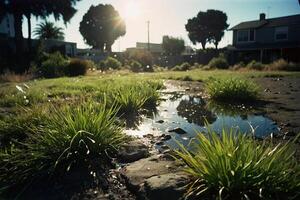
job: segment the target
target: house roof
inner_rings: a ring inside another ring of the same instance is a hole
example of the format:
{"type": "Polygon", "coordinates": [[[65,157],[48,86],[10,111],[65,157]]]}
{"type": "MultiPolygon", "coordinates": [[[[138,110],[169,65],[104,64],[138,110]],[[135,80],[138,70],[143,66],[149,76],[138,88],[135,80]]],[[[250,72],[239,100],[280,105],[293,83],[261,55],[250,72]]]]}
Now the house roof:
{"type": "Polygon", "coordinates": [[[270,27],[285,26],[295,24],[300,24],[300,14],[296,15],[286,16],[283,17],[273,18],[262,20],[258,20],[243,22],[231,28],[230,30],[234,30],[245,29],[254,28],[254,29],[262,27],[270,27]]]}

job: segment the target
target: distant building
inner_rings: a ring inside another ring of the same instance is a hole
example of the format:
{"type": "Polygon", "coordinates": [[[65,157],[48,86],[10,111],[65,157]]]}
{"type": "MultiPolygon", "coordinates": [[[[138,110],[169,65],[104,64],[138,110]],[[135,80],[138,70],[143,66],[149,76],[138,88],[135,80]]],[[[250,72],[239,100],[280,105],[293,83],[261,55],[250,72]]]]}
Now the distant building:
{"type": "MultiPolygon", "coordinates": [[[[48,40],[43,40],[43,42],[44,48],[46,52],[51,52],[58,51],[65,55],[69,56],[70,57],[75,57],[77,54],[77,43],[72,42],[68,42],[60,40],[50,39],[46,39],[48,40]]],[[[33,41],[34,41],[33,45],[37,44],[39,40],[34,39],[33,41]]]]}
{"type": "MultiPolygon", "coordinates": [[[[163,54],[163,51],[162,44],[156,43],[150,43],[149,45],[150,51],[151,53],[158,54],[163,54]]],[[[136,45],[136,47],[127,48],[126,50],[128,51],[133,50],[148,50],[148,43],[137,42],[136,45]]],[[[184,52],[183,51],[182,55],[190,55],[195,54],[195,52],[193,48],[189,46],[186,46],[184,52]]]]}
{"type": "Polygon", "coordinates": [[[15,35],[14,23],[14,19],[13,15],[9,14],[8,14],[4,16],[0,22],[0,35],[7,37],[14,37],[15,35]]]}
{"type": "Polygon", "coordinates": [[[274,18],[266,19],[265,13],[261,13],[258,20],[243,22],[231,28],[233,32],[233,47],[229,48],[233,53],[233,60],[239,61],[242,59],[247,59],[248,61],[252,59],[258,60],[262,62],[270,62],[280,58],[284,58],[290,61],[300,62],[300,15],[296,15],[274,18]]]}
{"type": "MultiPolygon", "coordinates": [[[[149,43],[149,49],[150,47],[149,51],[152,53],[161,53],[159,54],[163,53],[162,45],[161,44],[153,43],[149,43]]],[[[136,48],[139,49],[149,50],[148,49],[148,43],[137,42],[136,44],[136,48]]]]}
{"type": "Polygon", "coordinates": [[[107,56],[107,55],[99,50],[95,49],[91,49],[87,48],[88,49],[77,49],[77,57],[83,59],[91,60],[95,62],[98,62],[106,58],[107,56]]]}

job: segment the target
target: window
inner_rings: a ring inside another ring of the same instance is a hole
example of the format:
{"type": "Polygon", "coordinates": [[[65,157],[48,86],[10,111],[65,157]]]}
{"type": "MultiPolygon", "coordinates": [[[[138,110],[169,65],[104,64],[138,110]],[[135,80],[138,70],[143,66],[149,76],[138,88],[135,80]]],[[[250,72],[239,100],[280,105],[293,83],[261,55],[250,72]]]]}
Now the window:
{"type": "Polygon", "coordinates": [[[246,30],[239,30],[238,33],[238,42],[248,42],[249,38],[249,33],[248,32],[250,31],[246,30]]]}
{"type": "Polygon", "coordinates": [[[288,38],[288,27],[276,27],[275,30],[275,40],[287,40],[288,38]]]}
{"type": "Polygon", "coordinates": [[[249,29],[245,30],[238,30],[237,35],[237,41],[242,43],[243,42],[251,42],[255,41],[255,30],[253,29],[249,29]]]}
{"type": "Polygon", "coordinates": [[[254,29],[250,29],[249,34],[249,41],[254,41],[255,35],[254,29]]]}

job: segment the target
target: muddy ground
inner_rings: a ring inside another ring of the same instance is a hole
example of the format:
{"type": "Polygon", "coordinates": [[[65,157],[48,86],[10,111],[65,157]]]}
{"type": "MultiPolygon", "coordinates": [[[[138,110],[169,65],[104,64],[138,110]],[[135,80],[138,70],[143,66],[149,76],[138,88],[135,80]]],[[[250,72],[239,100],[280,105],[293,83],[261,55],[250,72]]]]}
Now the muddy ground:
{"type": "MultiPolygon", "coordinates": [[[[262,78],[253,78],[252,81],[256,83],[260,86],[261,94],[260,101],[257,103],[253,102],[253,106],[257,113],[262,112],[266,116],[270,118],[276,122],[281,129],[281,133],[285,133],[289,132],[289,135],[294,135],[300,132],[300,78],[289,77],[275,78],[269,78],[266,77],[262,78]]],[[[185,88],[187,93],[197,95],[203,95],[204,89],[204,82],[176,81],[170,81],[171,84],[178,85],[185,88]]]]}

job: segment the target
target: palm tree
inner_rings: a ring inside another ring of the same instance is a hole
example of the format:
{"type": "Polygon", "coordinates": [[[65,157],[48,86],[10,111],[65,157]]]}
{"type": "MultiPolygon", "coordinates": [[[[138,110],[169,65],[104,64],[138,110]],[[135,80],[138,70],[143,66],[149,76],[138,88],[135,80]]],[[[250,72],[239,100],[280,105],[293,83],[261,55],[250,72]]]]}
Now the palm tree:
{"type": "Polygon", "coordinates": [[[26,17],[28,24],[27,23],[28,29],[28,43],[29,49],[31,46],[31,16],[34,16],[38,18],[47,18],[50,14],[54,16],[55,20],[63,19],[66,24],[73,17],[77,10],[76,10],[75,6],[77,2],[82,1],[80,0],[21,0],[0,0],[0,20],[7,14],[12,14],[14,18],[15,40],[16,52],[18,67],[23,65],[22,61],[24,58],[23,50],[24,52],[23,45],[23,37],[22,26],[23,18],[26,17]]]}
{"type": "Polygon", "coordinates": [[[42,39],[51,39],[64,40],[64,35],[63,28],[55,26],[54,23],[46,21],[41,23],[40,23],[36,29],[34,30],[34,34],[37,38],[42,39]]]}

